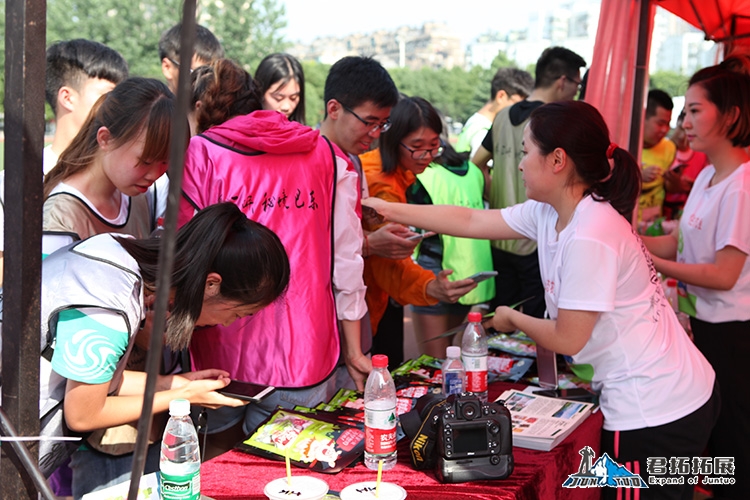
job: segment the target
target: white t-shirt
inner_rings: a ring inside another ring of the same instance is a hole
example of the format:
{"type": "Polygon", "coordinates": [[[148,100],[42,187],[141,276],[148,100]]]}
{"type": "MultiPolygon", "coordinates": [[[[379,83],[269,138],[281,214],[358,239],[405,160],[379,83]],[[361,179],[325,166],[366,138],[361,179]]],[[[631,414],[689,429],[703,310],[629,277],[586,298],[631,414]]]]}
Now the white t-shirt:
{"type": "Polygon", "coordinates": [[[596,202],[589,195],[580,202],[570,223],[558,236],[555,227],[558,215],[550,205],[531,200],[502,210],[502,215],[511,228],[538,243],[541,276],[544,284],[546,305],[551,318],[556,320],[559,308],[601,312],[590,337],[581,351],[573,356],[573,363],[591,365],[593,369],[592,389],[600,393],[600,405],[605,418],[604,429],[612,431],[637,429],[670,423],[691,413],[702,406],[711,397],[715,375],[713,369],[687,336],[666,299],[647,250],[628,222],[606,202],[596,202]]]}
{"type": "Polygon", "coordinates": [[[479,113],[474,113],[467,121],[464,126],[462,132],[465,130],[470,136],[469,140],[471,149],[470,150],[470,158],[473,158],[479,148],[482,144],[487,132],[492,125],[492,121],[479,113]]]}
{"type": "MultiPolygon", "coordinates": [[[[742,165],[729,176],[714,186],[709,185],[716,171],[713,166],[705,167],[697,177],[686,203],[681,217],[677,261],[687,263],[714,263],[717,251],[729,246],[735,247],[745,254],[750,254],[750,162],[742,165]]],[[[750,259],[746,259],[737,282],[731,290],[726,291],[686,285],[689,301],[680,300],[681,309],[701,320],[713,323],[750,320],[750,259]]]]}

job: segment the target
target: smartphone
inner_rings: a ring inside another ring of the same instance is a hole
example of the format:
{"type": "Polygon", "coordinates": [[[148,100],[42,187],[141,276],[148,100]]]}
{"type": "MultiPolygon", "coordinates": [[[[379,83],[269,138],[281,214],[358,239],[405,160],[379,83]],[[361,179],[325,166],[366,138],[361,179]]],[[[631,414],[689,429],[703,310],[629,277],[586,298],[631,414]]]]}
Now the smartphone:
{"type": "Polygon", "coordinates": [[[435,235],[436,233],[432,231],[428,231],[423,233],[418,233],[414,235],[407,237],[406,239],[410,241],[420,240],[426,238],[430,237],[435,235]]]}
{"type": "Polygon", "coordinates": [[[234,380],[232,380],[227,386],[216,391],[226,396],[247,401],[251,401],[258,402],[275,391],[275,387],[234,380]]]}
{"type": "Polygon", "coordinates": [[[494,277],[499,273],[496,271],[483,271],[468,277],[467,279],[471,279],[477,283],[494,277]]]}
{"type": "Polygon", "coordinates": [[[593,393],[583,388],[575,388],[571,389],[562,389],[542,390],[536,391],[533,393],[541,396],[587,402],[596,402],[596,395],[593,393]]]}

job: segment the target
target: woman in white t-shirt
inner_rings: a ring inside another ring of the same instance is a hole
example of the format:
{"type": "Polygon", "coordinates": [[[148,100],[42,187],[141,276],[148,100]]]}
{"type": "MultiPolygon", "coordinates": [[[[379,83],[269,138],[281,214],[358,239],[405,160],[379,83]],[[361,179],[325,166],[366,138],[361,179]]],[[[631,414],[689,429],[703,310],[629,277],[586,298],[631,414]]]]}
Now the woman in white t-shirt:
{"type": "MultiPolygon", "coordinates": [[[[747,471],[750,466],[750,390],[730,390],[745,379],[750,347],[750,247],[750,155],[746,149],[750,144],[750,77],[717,66],[700,70],[691,78],[685,101],[686,114],[683,124],[692,149],[708,154],[710,164],[698,175],[686,203],[679,227],[670,235],[643,239],[653,256],[657,270],[680,281],[680,309],[690,315],[695,343],[714,367],[722,392],[721,414],[709,441],[709,455],[734,457],[736,472],[747,471]]],[[[734,485],[719,485],[713,488],[714,497],[750,499],[750,478],[740,475],[734,485]]]]}
{"type": "MultiPolygon", "coordinates": [[[[540,268],[545,290],[545,299],[550,319],[538,319],[506,307],[498,307],[490,325],[501,331],[520,329],[544,347],[572,357],[575,364],[588,364],[593,369],[592,388],[599,393],[604,422],[601,451],[648,481],[647,457],[697,457],[703,451],[718,411],[718,395],[714,387],[714,370],[690,341],[666,299],[647,251],[626,218],[633,213],[640,184],[640,169],[630,154],[610,142],[606,125],[596,109],[580,100],[546,104],[533,112],[524,133],[524,157],[520,164],[529,201],[501,210],[472,210],[459,207],[402,205],[371,200],[365,201],[387,219],[457,236],[496,239],[527,238],[538,241],[540,268]]],[[[642,498],[692,498],[692,485],[673,485],[640,490],[642,498]]],[[[618,494],[614,488],[604,488],[604,496],[618,494]]]]}

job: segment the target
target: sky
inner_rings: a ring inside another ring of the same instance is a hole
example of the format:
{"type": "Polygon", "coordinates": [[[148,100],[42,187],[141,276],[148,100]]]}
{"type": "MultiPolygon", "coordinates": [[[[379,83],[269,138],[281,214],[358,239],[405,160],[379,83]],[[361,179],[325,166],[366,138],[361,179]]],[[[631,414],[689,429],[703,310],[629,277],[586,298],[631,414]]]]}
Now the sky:
{"type": "Polygon", "coordinates": [[[425,22],[445,22],[455,35],[459,36],[464,46],[489,30],[505,32],[510,29],[524,26],[532,9],[540,9],[554,4],[553,0],[498,0],[491,2],[484,0],[380,0],[376,2],[360,2],[349,0],[279,0],[286,8],[287,27],[285,33],[288,41],[309,42],[319,36],[333,35],[343,36],[355,33],[367,33],[382,29],[390,29],[405,25],[419,27],[425,22]]]}

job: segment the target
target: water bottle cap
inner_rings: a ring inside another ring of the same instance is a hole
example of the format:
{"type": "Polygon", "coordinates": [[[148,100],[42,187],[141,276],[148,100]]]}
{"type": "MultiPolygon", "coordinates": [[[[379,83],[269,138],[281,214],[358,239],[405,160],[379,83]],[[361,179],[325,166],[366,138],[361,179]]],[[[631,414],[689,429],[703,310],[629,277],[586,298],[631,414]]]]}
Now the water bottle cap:
{"type": "Polygon", "coordinates": [[[471,312],[468,314],[468,318],[469,322],[481,322],[482,320],[482,314],[479,312],[471,312]]]}
{"type": "Polygon", "coordinates": [[[672,278],[670,278],[666,280],[666,285],[669,287],[676,287],[677,285],[677,280],[672,278]]]}
{"type": "Polygon", "coordinates": [[[388,365],[388,357],[385,355],[380,354],[372,356],[372,364],[374,368],[386,368],[388,365]]]}
{"type": "Polygon", "coordinates": [[[175,399],[170,401],[169,412],[171,416],[186,416],[190,414],[190,402],[185,399],[175,399]]]}
{"type": "Polygon", "coordinates": [[[461,348],[458,346],[451,346],[447,347],[446,352],[447,357],[452,358],[459,358],[461,354],[461,348]]]}

